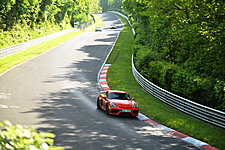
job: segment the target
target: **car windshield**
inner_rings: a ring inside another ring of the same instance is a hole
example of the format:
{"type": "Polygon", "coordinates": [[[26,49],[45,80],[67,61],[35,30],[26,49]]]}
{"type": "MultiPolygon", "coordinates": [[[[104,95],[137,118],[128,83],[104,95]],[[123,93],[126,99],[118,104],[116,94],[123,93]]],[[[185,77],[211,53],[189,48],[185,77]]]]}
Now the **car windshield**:
{"type": "Polygon", "coordinates": [[[109,93],[109,99],[116,99],[127,100],[131,100],[130,96],[128,94],[124,93],[109,93]]]}

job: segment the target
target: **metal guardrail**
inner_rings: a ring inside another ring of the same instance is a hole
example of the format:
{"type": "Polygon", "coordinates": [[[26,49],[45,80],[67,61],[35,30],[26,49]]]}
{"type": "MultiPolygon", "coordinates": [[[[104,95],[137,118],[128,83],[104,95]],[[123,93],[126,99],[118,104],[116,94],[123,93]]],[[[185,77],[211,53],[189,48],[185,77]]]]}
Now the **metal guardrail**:
{"type": "MultiPolygon", "coordinates": [[[[129,21],[128,17],[121,13],[116,11],[107,11],[109,12],[117,14],[121,16],[126,19],[131,27],[133,26],[132,25],[130,21],[129,21]]],[[[135,36],[135,30],[132,28],[132,31],[135,36]]]]}
{"type": "Polygon", "coordinates": [[[132,71],[134,76],[136,80],[139,84],[144,90],[163,102],[179,110],[196,118],[202,120],[206,122],[225,129],[225,112],[220,111],[203,105],[199,104],[184,98],[167,91],[152,83],[145,78],[136,70],[133,60],[133,55],[132,58],[132,71]]]}
{"type": "Polygon", "coordinates": [[[38,38],[31,40],[28,41],[23,43],[11,46],[6,48],[0,49],[0,58],[10,55],[17,52],[25,49],[30,47],[41,43],[47,40],[50,40],[54,38],[70,32],[72,32],[75,30],[73,29],[69,29],[61,31],[48,35],[38,38]]]}
{"type": "MultiPolygon", "coordinates": [[[[51,34],[38,38],[31,40],[30,40],[26,42],[11,46],[6,48],[0,49],[0,58],[10,55],[22,50],[26,50],[25,49],[30,47],[41,43],[47,40],[51,40],[52,39],[68,33],[70,32],[74,32],[76,29],[73,28],[71,29],[64,30],[51,34]]],[[[89,26],[91,24],[93,24],[93,20],[89,20],[88,22],[84,22],[82,25],[83,28],[85,28],[89,26]]],[[[94,18],[94,22],[95,24],[95,20],[94,18]]],[[[89,27],[92,28],[92,27],[93,26],[89,27]]],[[[89,28],[86,29],[89,30],[89,28]]]]}
{"type": "MultiPolygon", "coordinates": [[[[136,80],[143,89],[144,90],[158,99],[167,104],[177,109],[178,110],[190,115],[196,118],[206,122],[225,129],[225,112],[220,111],[203,105],[194,102],[174,94],[161,88],[158,86],[152,83],[142,76],[136,69],[133,60],[133,55],[132,58],[132,68],[133,76],[134,76],[136,80]]],[[[128,20],[128,21],[131,27],[132,26],[127,16],[115,11],[111,11],[109,12],[115,13],[123,17],[128,20]]],[[[133,34],[135,35],[135,31],[132,27],[133,34]]]]}

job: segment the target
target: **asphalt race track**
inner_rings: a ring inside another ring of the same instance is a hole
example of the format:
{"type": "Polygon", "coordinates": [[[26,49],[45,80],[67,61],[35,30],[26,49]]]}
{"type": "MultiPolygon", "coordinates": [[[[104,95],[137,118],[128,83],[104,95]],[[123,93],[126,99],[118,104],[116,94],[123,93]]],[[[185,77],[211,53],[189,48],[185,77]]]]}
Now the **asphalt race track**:
{"type": "Polygon", "coordinates": [[[145,123],[136,118],[108,116],[102,111],[96,109],[96,99],[100,89],[97,83],[97,75],[99,70],[111,48],[122,25],[118,18],[113,15],[107,14],[99,14],[104,23],[103,32],[86,32],[59,46],[48,52],[26,62],[0,76],[0,122],[8,120],[14,123],[36,127],[40,131],[51,132],[56,135],[55,141],[55,145],[64,147],[69,150],[88,150],[115,149],[122,150],[126,149],[149,150],[154,150],[161,149],[170,150],[197,149],[197,148],[178,139],[172,137],[156,129],[149,126],[145,123]],[[119,25],[119,29],[108,29],[109,24],[115,24],[119,25]]]}

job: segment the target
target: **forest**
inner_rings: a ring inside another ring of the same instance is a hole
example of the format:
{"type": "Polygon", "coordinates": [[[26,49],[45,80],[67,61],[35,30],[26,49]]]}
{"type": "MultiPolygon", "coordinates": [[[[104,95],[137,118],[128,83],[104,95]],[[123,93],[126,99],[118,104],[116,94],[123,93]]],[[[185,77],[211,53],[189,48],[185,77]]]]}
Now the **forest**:
{"type": "Polygon", "coordinates": [[[91,12],[96,13],[99,8],[99,0],[0,0],[0,36],[1,40],[0,45],[0,49],[6,47],[10,46],[30,40],[36,38],[59,31],[65,29],[72,28],[75,22],[85,22],[93,18],[90,16],[91,12]]]}
{"type": "Polygon", "coordinates": [[[122,12],[122,5],[124,0],[100,0],[99,6],[100,6],[103,12],[106,12],[110,10],[122,12]]]}
{"type": "Polygon", "coordinates": [[[132,23],[136,33],[135,38],[135,43],[133,49],[135,64],[140,73],[149,80],[159,86],[173,93],[201,104],[220,110],[225,111],[225,27],[225,1],[221,0],[203,0],[201,1],[195,0],[123,0],[113,1],[109,0],[103,0],[106,5],[102,7],[105,11],[110,10],[115,10],[127,15],[132,23]]]}
{"type": "Polygon", "coordinates": [[[136,32],[135,39],[135,44],[133,48],[135,60],[135,64],[137,68],[144,76],[157,85],[174,93],[201,104],[224,111],[225,111],[225,28],[225,1],[221,0],[201,0],[203,1],[193,0],[189,1],[185,0],[125,0],[123,3],[123,11],[127,12],[136,32]]]}
{"type": "Polygon", "coordinates": [[[129,0],[0,0],[0,36],[1,40],[0,44],[0,48],[6,47],[45,35],[72,27],[74,22],[79,21],[85,22],[91,19],[90,13],[96,13],[101,10],[105,12],[109,10],[114,10],[119,11],[127,15],[132,23],[136,33],[133,49],[135,64],[140,73],[153,83],[167,90],[198,103],[214,108],[225,111],[225,16],[225,0],[129,0]]]}

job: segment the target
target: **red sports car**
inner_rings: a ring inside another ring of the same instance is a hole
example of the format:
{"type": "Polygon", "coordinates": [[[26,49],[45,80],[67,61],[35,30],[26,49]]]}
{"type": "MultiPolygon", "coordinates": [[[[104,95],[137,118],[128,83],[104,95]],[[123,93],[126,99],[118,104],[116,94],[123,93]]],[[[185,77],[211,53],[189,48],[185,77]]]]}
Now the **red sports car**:
{"type": "Polygon", "coordinates": [[[139,112],[138,107],[138,106],[137,102],[133,101],[136,99],[134,98],[131,99],[128,93],[123,91],[108,90],[106,91],[101,91],[97,99],[97,107],[98,109],[102,109],[108,114],[115,115],[126,114],[130,114],[133,116],[137,116],[139,112]]]}

